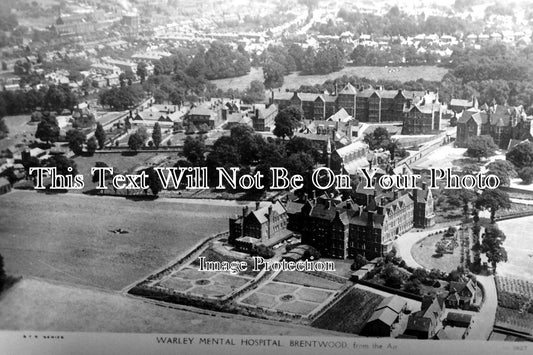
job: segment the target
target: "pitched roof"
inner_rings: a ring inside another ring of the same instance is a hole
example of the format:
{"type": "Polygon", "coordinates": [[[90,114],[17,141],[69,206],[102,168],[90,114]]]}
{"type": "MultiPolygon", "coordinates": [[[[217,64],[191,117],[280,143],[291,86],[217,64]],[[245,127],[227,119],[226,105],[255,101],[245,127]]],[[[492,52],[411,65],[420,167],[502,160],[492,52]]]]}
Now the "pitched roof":
{"type": "Polygon", "coordinates": [[[473,106],[473,102],[471,100],[457,99],[452,99],[450,103],[451,106],[471,107],[473,106]]]}
{"type": "Polygon", "coordinates": [[[327,121],[344,122],[348,121],[348,120],[352,119],[352,115],[351,117],[344,108],[341,108],[341,109],[327,119],[327,121]]]}
{"type": "Polygon", "coordinates": [[[472,295],[475,294],[475,286],[472,280],[471,279],[467,281],[469,282],[459,282],[451,281],[449,286],[450,290],[450,291],[454,290],[459,293],[466,288],[472,295]]]}
{"type": "Polygon", "coordinates": [[[368,319],[367,324],[374,321],[378,320],[390,326],[394,323],[398,316],[398,313],[395,312],[389,308],[383,308],[374,312],[370,318],[368,319]]]}
{"type": "Polygon", "coordinates": [[[194,107],[196,108],[191,109],[188,115],[193,115],[206,116],[210,116],[214,114],[215,113],[211,110],[206,108],[200,107],[194,107]]]}
{"type": "Polygon", "coordinates": [[[435,338],[441,340],[446,340],[450,339],[450,338],[445,329],[443,328],[436,333],[435,338]]]}
{"type": "Polygon", "coordinates": [[[351,83],[347,83],[345,87],[341,90],[339,94],[354,95],[356,95],[357,91],[357,90],[351,83]]]}
{"type": "Polygon", "coordinates": [[[394,295],[383,299],[381,303],[377,306],[375,310],[378,310],[384,308],[389,308],[395,312],[400,313],[405,306],[406,305],[406,301],[402,299],[397,295],[394,295]]]}
{"type": "Polygon", "coordinates": [[[304,203],[302,203],[294,201],[289,200],[285,205],[285,210],[286,208],[287,213],[292,214],[299,213],[304,205],[304,203]]]}
{"type": "Polygon", "coordinates": [[[282,204],[278,201],[276,201],[276,202],[272,204],[269,206],[265,206],[256,210],[251,211],[250,214],[252,214],[258,221],[258,222],[262,224],[268,222],[267,218],[269,209],[270,206],[272,207],[272,211],[275,212],[280,215],[286,212],[286,211],[282,204]]]}
{"type": "Polygon", "coordinates": [[[408,319],[406,330],[418,331],[423,332],[429,332],[429,331],[431,327],[431,322],[430,318],[418,317],[413,314],[411,314],[408,319]]]}
{"type": "Polygon", "coordinates": [[[449,312],[446,318],[448,322],[449,321],[463,323],[470,323],[473,315],[455,312],[449,312]]]}

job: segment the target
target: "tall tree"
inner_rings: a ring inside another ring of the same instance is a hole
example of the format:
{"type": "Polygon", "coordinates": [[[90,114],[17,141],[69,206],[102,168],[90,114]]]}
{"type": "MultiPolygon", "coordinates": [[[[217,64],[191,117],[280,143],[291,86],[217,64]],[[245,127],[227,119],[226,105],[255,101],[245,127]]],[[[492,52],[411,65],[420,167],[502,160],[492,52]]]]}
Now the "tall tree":
{"type": "Polygon", "coordinates": [[[152,135],[152,140],[155,147],[157,150],[159,147],[162,139],[162,135],[161,128],[158,122],[157,121],[154,125],[152,135]]]}
{"type": "Polygon", "coordinates": [[[87,150],[88,154],[93,155],[97,148],[98,148],[98,144],[96,139],[93,135],[87,142],[87,150]]]}
{"type": "Polygon", "coordinates": [[[148,75],[147,68],[147,64],[143,62],[142,62],[137,65],[137,73],[136,71],[137,76],[139,76],[141,83],[145,83],[144,82],[148,75]]]}
{"type": "Polygon", "coordinates": [[[271,62],[266,65],[263,69],[264,77],[264,83],[265,87],[270,89],[274,88],[278,88],[283,85],[284,77],[285,70],[282,65],[276,62],[271,62]]]}
{"type": "Polygon", "coordinates": [[[71,175],[73,176],[78,174],[77,166],[74,160],[70,159],[63,155],[54,155],[49,158],[43,162],[43,165],[47,167],[56,167],[58,174],[66,176],[71,175]]]}
{"type": "Polygon", "coordinates": [[[105,142],[106,138],[106,133],[101,123],[99,122],[98,121],[94,135],[95,136],[98,143],[100,149],[103,149],[104,147],[105,142]]]}
{"type": "Polygon", "coordinates": [[[206,148],[205,147],[205,143],[203,137],[197,137],[193,138],[189,136],[187,136],[184,142],[183,150],[183,154],[188,161],[194,165],[201,164],[204,160],[204,156],[206,148]]]}
{"type": "Polygon", "coordinates": [[[5,137],[8,135],[9,131],[9,130],[5,122],[3,117],[1,118],[0,119],[0,139],[5,137]]]}
{"type": "MultiPolygon", "coordinates": [[[[163,188],[161,181],[158,176],[153,167],[148,168],[143,171],[146,173],[147,177],[147,184],[150,190],[154,196],[157,196],[158,194],[163,188]]],[[[145,190],[145,193],[147,193],[147,190],[145,190]]]]}
{"type": "Polygon", "coordinates": [[[481,244],[481,251],[486,254],[488,260],[492,265],[494,273],[496,271],[496,267],[498,263],[503,262],[507,262],[508,259],[506,250],[502,245],[506,238],[505,234],[495,225],[491,225],[486,228],[484,237],[481,244]]]}
{"type": "Polygon", "coordinates": [[[490,213],[491,223],[494,224],[495,222],[495,216],[496,212],[500,209],[509,209],[511,206],[511,202],[507,193],[499,189],[485,189],[475,202],[476,208],[482,208],[489,209],[490,213]]]}
{"type": "Polygon", "coordinates": [[[41,120],[37,128],[35,135],[36,138],[48,143],[52,143],[56,142],[59,137],[60,131],[57,120],[53,114],[49,112],[45,112],[42,116],[41,120]]]}
{"type": "Polygon", "coordinates": [[[529,142],[525,142],[517,145],[512,148],[506,155],[506,159],[515,165],[518,169],[526,167],[533,167],[533,143],[529,142]]]}
{"type": "Polygon", "coordinates": [[[294,131],[298,126],[303,119],[303,112],[301,108],[297,106],[288,106],[282,110],[278,113],[275,119],[275,127],[273,133],[278,137],[283,139],[286,137],[290,138],[294,135],[294,131]]]}
{"type": "Polygon", "coordinates": [[[82,153],[83,149],[83,145],[85,144],[86,140],[86,135],[80,131],[76,129],[70,129],[66,134],[66,139],[69,145],[69,147],[74,153],[78,155],[82,153]]]}
{"type": "Polygon", "coordinates": [[[136,132],[132,134],[131,134],[128,140],[128,145],[131,150],[136,151],[144,145],[144,139],[136,132]]]}
{"type": "Polygon", "coordinates": [[[485,136],[472,137],[467,143],[467,148],[466,155],[475,158],[479,160],[484,157],[488,157],[494,155],[494,152],[497,147],[494,142],[491,136],[485,136]]]}

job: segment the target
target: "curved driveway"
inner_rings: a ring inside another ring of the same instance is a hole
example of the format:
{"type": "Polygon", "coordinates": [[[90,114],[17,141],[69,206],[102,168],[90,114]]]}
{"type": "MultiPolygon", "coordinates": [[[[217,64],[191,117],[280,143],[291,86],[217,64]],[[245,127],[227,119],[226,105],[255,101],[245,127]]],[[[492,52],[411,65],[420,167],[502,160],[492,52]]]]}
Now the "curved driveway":
{"type": "MultiPolygon", "coordinates": [[[[484,301],[479,312],[470,312],[458,310],[453,310],[463,313],[468,313],[473,315],[473,319],[468,337],[469,340],[487,340],[490,336],[494,324],[497,305],[497,295],[494,275],[486,276],[476,275],[476,278],[483,288],[484,292],[484,301]]],[[[459,222],[449,222],[451,223],[440,224],[429,230],[424,230],[421,232],[408,232],[397,239],[394,243],[398,256],[401,256],[408,266],[424,268],[412,258],[411,250],[414,244],[428,235],[431,230],[443,229],[451,225],[456,226],[459,222]]]]}

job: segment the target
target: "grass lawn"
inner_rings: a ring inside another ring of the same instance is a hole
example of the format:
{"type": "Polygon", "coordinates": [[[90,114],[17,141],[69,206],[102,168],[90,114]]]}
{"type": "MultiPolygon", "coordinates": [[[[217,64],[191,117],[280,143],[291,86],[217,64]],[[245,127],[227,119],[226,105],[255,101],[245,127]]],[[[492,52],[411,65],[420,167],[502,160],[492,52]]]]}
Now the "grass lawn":
{"type": "Polygon", "coordinates": [[[503,243],[503,247],[506,249],[508,256],[508,262],[498,264],[497,269],[497,273],[502,276],[507,276],[513,278],[519,278],[533,283],[533,239],[529,236],[533,228],[533,216],[526,217],[507,220],[497,222],[499,228],[506,235],[506,239],[503,243]]]}
{"type": "Polygon", "coordinates": [[[30,191],[14,191],[0,197],[0,252],[4,257],[6,272],[11,275],[33,276],[79,284],[119,290],[174,260],[204,238],[227,229],[227,217],[240,212],[240,207],[188,204],[174,200],[134,201],[121,198],[85,196],[71,193],[52,195],[30,191]],[[119,228],[128,230],[129,234],[114,234],[109,231],[119,228]]]}
{"type": "MultiPolygon", "coordinates": [[[[86,191],[94,189],[96,185],[92,182],[92,178],[90,171],[95,165],[96,162],[104,162],[109,166],[114,168],[114,173],[124,173],[128,170],[145,164],[147,160],[161,154],[150,152],[140,152],[134,155],[123,155],[119,153],[100,153],[96,152],[93,156],[79,156],[74,159],[77,165],[78,173],[84,175],[85,186],[83,190],[72,190],[72,192],[79,191],[86,191]]],[[[174,158],[176,153],[168,153],[170,154],[174,154],[174,158]]]]}
{"type": "Polygon", "coordinates": [[[24,138],[28,142],[35,139],[34,135],[38,125],[29,125],[28,123],[30,120],[30,115],[18,115],[16,116],[7,116],[3,117],[4,121],[8,128],[9,132],[7,137],[0,140],[0,150],[3,150],[7,148],[12,145],[23,142],[24,138]]]}
{"type": "Polygon", "coordinates": [[[454,249],[453,254],[445,254],[441,257],[432,257],[435,253],[436,248],[435,246],[438,241],[442,239],[443,234],[437,234],[425,238],[414,244],[411,250],[411,253],[415,261],[426,268],[430,269],[435,268],[445,272],[449,272],[455,270],[460,264],[460,256],[461,248],[459,245],[454,249]]]}
{"type": "Polygon", "coordinates": [[[163,307],[134,298],[87,288],[81,288],[51,283],[33,279],[24,279],[0,296],[0,329],[12,330],[104,332],[182,333],[197,334],[247,334],[307,336],[312,335],[328,335],[327,331],[250,318],[220,314],[215,316],[167,307],[163,307]]]}
{"type": "MultiPolygon", "coordinates": [[[[323,75],[300,75],[297,73],[292,73],[284,77],[284,84],[281,88],[282,92],[286,89],[297,89],[302,85],[309,85],[322,84],[328,80],[332,80],[345,75],[363,77],[374,80],[381,80],[379,79],[406,81],[421,79],[439,81],[448,71],[448,69],[434,66],[425,66],[395,67],[393,72],[390,68],[385,67],[363,66],[348,66],[340,71],[323,75]]],[[[262,68],[252,68],[249,74],[242,77],[213,80],[212,81],[219,88],[226,90],[230,88],[242,90],[246,89],[253,80],[264,81],[262,68]]]]}
{"type": "Polygon", "coordinates": [[[358,334],[360,333],[366,321],[372,314],[375,309],[384,298],[373,293],[353,288],[321,316],[312,323],[313,327],[338,331],[347,333],[358,334]]]}

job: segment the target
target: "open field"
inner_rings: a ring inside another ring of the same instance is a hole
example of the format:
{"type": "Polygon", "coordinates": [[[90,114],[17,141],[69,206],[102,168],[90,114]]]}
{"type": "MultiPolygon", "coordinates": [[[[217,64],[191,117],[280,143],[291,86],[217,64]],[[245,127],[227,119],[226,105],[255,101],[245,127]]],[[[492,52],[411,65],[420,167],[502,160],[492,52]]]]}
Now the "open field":
{"type": "MultiPolygon", "coordinates": [[[[431,81],[439,81],[448,71],[448,69],[434,66],[423,66],[397,67],[392,68],[367,66],[348,66],[340,71],[323,75],[300,75],[297,73],[292,73],[284,77],[284,84],[280,90],[291,89],[296,89],[303,85],[310,85],[321,84],[328,80],[332,80],[345,75],[363,77],[374,80],[390,80],[407,81],[416,80],[420,78],[431,81]]],[[[241,77],[213,80],[212,81],[218,87],[225,90],[230,88],[242,90],[246,89],[252,80],[264,81],[263,72],[262,68],[252,68],[249,74],[241,77]]]]}
{"type": "Polygon", "coordinates": [[[8,128],[9,132],[8,136],[0,141],[0,150],[6,149],[10,146],[20,142],[25,139],[29,141],[36,138],[33,136],[37,128],[37,125],[29,125],[28,123],[30,120],[30,115],[18,115],[16,116],[6,116],[3,118],[8,128]]]}
{"type": "MultiPolygon", "coordinates": [[[[85,186],[83,190],[72,190],[72,192],[88,191],[95,188],[96,184],[92,183],[92,177],[90,173],[91,169],[95,166],[96,162],[104,162],[110,167],[114,167],[114,173],[123,173],[136,167],[145,165],[146,161],[156,156],[161,155],[161,153],[149,152],[140,152],[134,155],[123,155],[119,153],[100,153],[96,152],[93,156],[78,156],[74,158],[79,173],[84,175],[85,186]]],[[[169,155],[173,155],[177,158],[176,153],[168,153],[169,155]]]]}
{"type": "Polygon", "coordinates": [[[355,334],[359,334],[367,320],[372,314],[375,309],[383,299],[383,297],[373,293],[354,288],[339,300],[321,316],[312,323],[313,327],[355,334]]]}
{"type": "Polygon", "coordinates": [[[30,191],[14,191],[0,197],[0,252],[4,257],[6,272],[11,275],[34,276],[84,285],[119,290],[174,260],[204,238],[227,229],[227,218],[241,210],[237,204],[221,208],[215,205],[188,204],[177,201],[134,201],[121,198],[86,196],[72,193],[52,195],[30,191]],[[127,230],[129,234],[114,234],[109,231],[119,228],[127,230]]]}
{"type": "Polygon", "coordinates": [[[434,257],[437,242],[442,239],[443,235],[444,234],[440,233],[425,238],[414,244],[411,250],[411,254],[416,262],[427,269],[431,269],[435,268],[445,272],[450,272],[457,268],[460,264],[460,259],[461,247],[457,246],[453,251],[453,254],[444,253],[442,257],[434,257]]]}
{"type": "Polygon", "coordinates": [[[506,236],[506,240],[502,243],[508,254],[508,262],[498,264],[497,269],[497,273],[502,276],[508,276],[514,278],[518,278],[533,282],[533,239],[529,231],[533,230],[533,216],[526,217],[501,221],[497,223],[506,236]]]}
{"type": "Polygon", "coordinates": [[[104,291],[47,282],[34,279],[24,279],[0,296],[0,329],[9,330],[100,332],[184,333],[197,334],[251,334],[274,335],[328,335],[333,333],[316,329],[231,315],[215,314],[202,314],[170,307],[161,307],[155,303],[104,291]]]}

